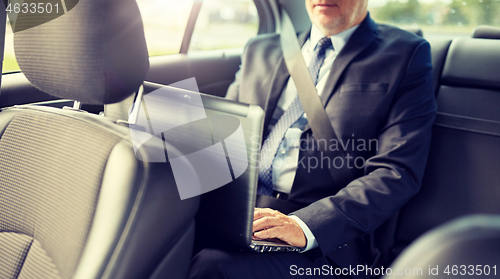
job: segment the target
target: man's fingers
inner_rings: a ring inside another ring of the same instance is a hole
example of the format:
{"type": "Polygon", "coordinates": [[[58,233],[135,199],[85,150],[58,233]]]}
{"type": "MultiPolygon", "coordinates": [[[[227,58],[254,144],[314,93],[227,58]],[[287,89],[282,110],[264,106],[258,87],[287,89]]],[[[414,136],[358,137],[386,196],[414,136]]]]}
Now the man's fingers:
{"type": "Polygon", "coordinates": [[[262,230],[258,232],[254,233],[254,236],[260,239],[268,239],[277,238],[283,234],[283,226],[278,226],[263,230],[262,230]]]}
{"type": "Polygon", "coordinates": [[[267,216],[256,220],[253,223],[253,231],[259,231],[267,228],[284,225],[289,221],[285,219],[287,218],[273,217],[267,216]]]}
{"type": "Polygon", "coordinates": [[[260,208],[255,208],[254,213],[254,221],[261,218],[268,216],[276,216],[282,214],[278,211],[267,208],[264,209],[260,208]]]}
{"type": "Polygon", "coordinates": [[[254,221],[253,226],[254,237],[260,239],[268,239],[277,238],[291,245],[299,247],[305,247],[307,243],[306,238],[300,226],[294,219],[280,213],[276,216],[271,216],[273,217],[267,216],[262,218],[254,221]]]}

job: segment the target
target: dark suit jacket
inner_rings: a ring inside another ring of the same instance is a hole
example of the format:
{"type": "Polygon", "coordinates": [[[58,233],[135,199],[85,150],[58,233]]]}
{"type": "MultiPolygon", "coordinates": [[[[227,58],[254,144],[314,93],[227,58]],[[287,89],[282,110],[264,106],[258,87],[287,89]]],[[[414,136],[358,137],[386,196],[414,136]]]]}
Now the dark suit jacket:
{"type": "MultiPolygon", "coordinates": [[[[415,194],[419,191],[428,155],[431,136],[431,128],[436,114],[436,104],[433,92],[430,47],[427,41],[411,33],[389,26],[375,24],[368,15],[355,32],[335,60],[326,86],[321,98],[338,138],[345,142],[352,139],[346,150],[355,180],[345,185],[335,185],[327,168],[307,169],[322,155],[316,150],[301,150],[299,165],[289,199],[293,201],[310,205],[294,213],[307,224],[315,236],[323,255],[334,255],[337,248],[374,230],[387,220],[415,194]],[[372,148],[363,148],[362,143],[372,141],[372,148]],[[366,160],[363,169],[354,168],[355,158],[359,167],[366,160]]],[[[252,39],[247,45],[243,54],[241,68],[234,83],[229,88],[227,98],[237,101],[261,106],[266,112],[265,123],[267,127],[278,100],[289,78],[289,74],[284,62],[278,34],[265,34],[252,39]]],[[[312,130],[308,129],[301,135],[304,140],[311,136],[312,130]]],[[[308,39],[309,33],[298,35],[302,44],[308,39]]],[[[340,158],[335,165],[340,166],[340,158]]],[[[344,168],[348,165],[344,159],[344,168]]]]}

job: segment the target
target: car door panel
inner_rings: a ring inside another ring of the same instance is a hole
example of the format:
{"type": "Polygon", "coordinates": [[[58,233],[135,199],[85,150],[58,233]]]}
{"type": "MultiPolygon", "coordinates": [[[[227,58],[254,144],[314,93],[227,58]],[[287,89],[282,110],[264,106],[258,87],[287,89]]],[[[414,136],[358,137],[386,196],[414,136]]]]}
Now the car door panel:
{"type": "Polygon", "coordinates": [[[17,73],[5,74],[2,76],[2,80],[0,98],[0,108],[8,107],[10,106],[37,102],[48,101],[58,99],[41,91],[33,86],[27,79],[24,74],[19,72],[17,73]]]}
{"type": "Polygon", "coordinates": [[[181,54],[153,57],[150,58],[150,69],[146,78],[146,81],[167,85],[186,79],[194,77],[199,85],[200,92],[223,97],[232,82],[241,62],[241,54],[242,50],[219,50],[217,51],[209,51],[186,54],[181,54]]]}

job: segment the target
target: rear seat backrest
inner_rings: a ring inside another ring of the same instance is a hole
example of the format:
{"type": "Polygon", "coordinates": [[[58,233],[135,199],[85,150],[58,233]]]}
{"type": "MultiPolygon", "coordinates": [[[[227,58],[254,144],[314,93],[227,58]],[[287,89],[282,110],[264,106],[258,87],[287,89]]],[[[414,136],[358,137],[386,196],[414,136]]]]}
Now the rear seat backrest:
{"type": "Polygon", "coordinates": [[[434,90],[436,95],[437,95],[441,81],[441,76],[443,69],[447,53],[451,43],[451,40],[447,39],[434,39],[432,40],[428,40],[431,46],[431,50],[433,70],[433,74],[434,90]]]}
{"type": "Polygon", "coordinates": [[[396,235],[396,245],[402,248],[433,227],[460,216],[475,213],[491,213],[500,214],[500,126],[500,71],[498,71],[500,63],[500,40],[492,40],[465,38],[458,38],[453,40],[446,58],[437,95],[438,105],[438,115],[434,126],[432,144],[428,164],[421,191],[401,210],[396,235]]]}

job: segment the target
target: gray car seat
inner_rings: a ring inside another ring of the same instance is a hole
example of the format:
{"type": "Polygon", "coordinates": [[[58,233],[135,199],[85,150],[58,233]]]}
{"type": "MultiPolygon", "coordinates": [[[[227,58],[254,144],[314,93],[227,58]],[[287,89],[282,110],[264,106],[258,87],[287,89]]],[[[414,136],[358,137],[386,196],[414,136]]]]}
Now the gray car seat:
{"type": "MultiPolygon", "coordinates": [[[[500,174],[498,167],[500,163],[500,91],[500,75],[497,69],[500,62],[500,41],[491,39],[454,38],[446,54],[437,93],[438,115],[434,125],[430,153],[421,191],[404,206],[400,212],[395,238],[396,242],[395,254],[412,242],[426,231],[459,217],[472,214],[500,214],[499,197],[500,174]]],[[[432,48],[439,45],[431,44],[432,48]]]]}
{"type": "MultiPolygon", "coordinates": [[[[194,218],[199,202],[196,198],[181,201],[169,163],[149,163],[148,159],[151,152],[165,152],[165,146],[147,143],[135,153],[127,126],[115,124],[107,118],[72,109],[60,109],[38,106],[19,106],[3,109],[0,113],[0,278],[186,278],[194,237],[194,218]]],[[[141,85],[149,66],[147,50],[139,10],[134,0],[86,0],[80,2],[66,14],[45,24],[15,33],[15,52],[21,69],[31,83],[40,90],[57,97],[78,100],[88,104],[106,104],[123,100],[133,94],[141,85]]],[[[33,14],[19,14],[16,24],[24,24],[33,19],[33,14]]]]}
{"type": "Polygon", "coordinates": [[[494,278],[498,277],[497,265],[500,259],[500,217],[496,215],[474,215],[464,217],[436,228],[425,234],[417,240],[406,250],[402,254],[390,268],[390,274],[386,273],[385,278],[432,278],[438,279],[443,278],[494,278]]]}

